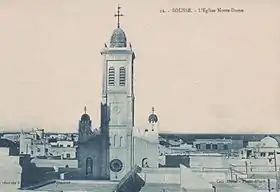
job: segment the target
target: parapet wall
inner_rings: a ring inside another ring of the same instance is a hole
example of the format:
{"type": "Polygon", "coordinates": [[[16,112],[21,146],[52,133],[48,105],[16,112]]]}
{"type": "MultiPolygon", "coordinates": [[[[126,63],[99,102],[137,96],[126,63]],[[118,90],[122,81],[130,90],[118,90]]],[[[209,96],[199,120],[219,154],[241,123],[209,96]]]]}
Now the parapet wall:
{"type": "Polygon", "coordinates": [[[9,148],[0,148],[0,168],[1,172],[0,177],[0,190],[3,191],[16,191],[19,187],[20,189],[21,179],[21,168],[19,164],[19,157],[17,156],[9,156],[9,148]]]}
{"type": "Polygon", "coordinates": [[[175,184],[180,184],[180,168],[144,168],[140,174],[139,175],[144,179],[146,183],[156,183],[175,184]]]}

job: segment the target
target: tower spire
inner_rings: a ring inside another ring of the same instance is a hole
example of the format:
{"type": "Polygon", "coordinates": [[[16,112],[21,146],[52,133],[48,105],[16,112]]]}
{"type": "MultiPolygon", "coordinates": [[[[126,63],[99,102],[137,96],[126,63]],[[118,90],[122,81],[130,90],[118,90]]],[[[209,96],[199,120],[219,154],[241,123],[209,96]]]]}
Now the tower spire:
{"type": "Polygon", "coordinates": [[[154,114],[155,110],[154,106],[153,108],[152,106],[152,114],[154,114]]]}
{"type": "Polygon", "coordinates": [[[84,110],[85,115],[87,112],[87,107],[85,105],[84,110]]]}
{"type": "Polygon", "coordinates": [[[117,14],[113,15],[116,17],[117,17],[117,28],[120,28],[120,17],[123,16],[124,16],[124,15],[120,13],[120,10],[121,8],[118,4],[117,10],[117,14]]]}

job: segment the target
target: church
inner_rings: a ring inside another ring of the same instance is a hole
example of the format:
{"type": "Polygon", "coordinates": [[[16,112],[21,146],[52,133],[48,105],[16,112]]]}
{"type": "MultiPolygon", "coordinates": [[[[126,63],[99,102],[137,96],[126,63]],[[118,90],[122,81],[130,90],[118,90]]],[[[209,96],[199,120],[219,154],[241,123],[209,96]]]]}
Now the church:
{"type": "Polygon", "coordinates": [[[158,147],[159,143],[158,136],[158,118],[153,109],[147,119],[147,123],[145,127],[139,128],[134,125],[135,98],[133,81],[134,77],[135,54],[130,43],[127,40],[125,32],[120,26],[119,17],[123,16],[120,12],[120,7],[118,7],[117,18],[117,26],[111,35],[110,42],[105,44],[105,46],[101,52],[103,59],[102,99],[101,104],[101,120],[99,128],[94,128],[90,117],[85,108],[85,112],[81,117],[79,123],[79,132],[77,152],[78,164],[82,178],[86,180],[97,180],[102,179],[106,180],[119,181],[136,165],[147,168],[154,168],[158,167],[158,147]]]}

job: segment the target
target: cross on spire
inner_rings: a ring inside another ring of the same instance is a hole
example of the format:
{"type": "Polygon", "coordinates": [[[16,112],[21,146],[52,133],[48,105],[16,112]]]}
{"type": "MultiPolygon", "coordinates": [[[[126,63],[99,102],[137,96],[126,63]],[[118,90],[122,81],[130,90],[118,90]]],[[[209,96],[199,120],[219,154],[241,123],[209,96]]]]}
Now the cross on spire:
{"type": "Polygon", "coordinates": [[[121,8],[118,4],[117,10],[117,14],[113,15],[116,17],[117,17],[117,28],[120,28],[120,17],[123,16],[124,16],[124,15],[120,13],[120,10],[121,8]]]}
{"type": "Polygon", "coordinates": [[[85,115],[87,111],[87,107],[85,105],[84,110],[85,115]]]}

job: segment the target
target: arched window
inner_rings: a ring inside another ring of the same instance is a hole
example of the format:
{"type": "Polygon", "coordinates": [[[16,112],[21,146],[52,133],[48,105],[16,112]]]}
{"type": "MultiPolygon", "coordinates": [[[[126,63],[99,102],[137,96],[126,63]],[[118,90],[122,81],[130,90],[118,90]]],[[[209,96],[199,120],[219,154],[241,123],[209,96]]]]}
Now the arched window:
{"type": "Polygon", "coordinates": [[[124,145],[124,139],[121,135],[120,140],[119,147],[123,147],[124,145]]]}
{"type": "Polygon", "coordinates": [[[119,85],[121,86],[125,86],[126,76],[126,71],[125,67],[120,67],[119,70],[119,85]]]}
{"type": "Polygon", "coordinates": [[[109,146],[112,145],[112,137],[109,137],[109,146]]]}
{"type": "Polygon", "coordinates": [[[148,168],[149,167],[148,163],[148,159],[146,157],[142,159],[142,167],[144,168],[148,168]]]}
{"type": "Polygon", "coordinates": [[[92,158],[88,157],[86,160],[86,175],[88,175],[92,174],[93,168],[93,162],[92,158]]]}
{"type": "Polygon", "coordinates": [[[108,76],[108,82],[109,86],[114,86],[115,84],[115,71],[114,67],[110,67],[109,69],[108,76]]]}
{"type": "Polygon", "coordinates": [[[114,135],[114,141],[113,141],[114,143],[114,147],[118,146],[117,145],[117,135],[114,135]]]}

